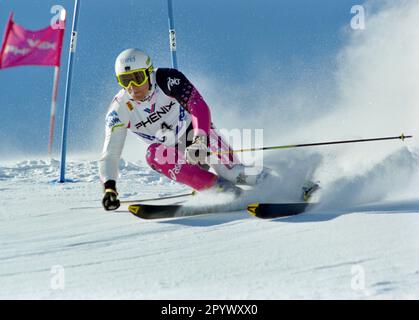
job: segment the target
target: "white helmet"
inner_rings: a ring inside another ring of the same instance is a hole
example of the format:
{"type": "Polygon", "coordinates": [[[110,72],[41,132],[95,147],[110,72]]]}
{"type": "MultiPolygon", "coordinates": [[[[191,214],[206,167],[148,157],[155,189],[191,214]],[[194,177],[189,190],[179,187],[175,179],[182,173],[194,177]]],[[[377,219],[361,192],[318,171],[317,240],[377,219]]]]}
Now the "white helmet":
{"type": "Polygon", "coordinates": [[[140,50],[135,48],[127,49],[120,53],[116,59],[115,64],[115,73],[117,76],[124,72],[131,71],[139,69],[147,69],[152,66],[151,58],[147,54],[140,50]]]}
{"type": "Polygon", "coordinates": [[[130,48],[132,49],[127,49],[120,53],[116,59],[115,64],[115,73],[117,77],[126,72],[141,69],[145,70],[144,75],[147,75],[149,84],[149,91],[147,95],[142,101],[150,100],[154,95],[156,86],[155,75],[151,59],[146,53],[140,50],[135,48],[130,48]]]}

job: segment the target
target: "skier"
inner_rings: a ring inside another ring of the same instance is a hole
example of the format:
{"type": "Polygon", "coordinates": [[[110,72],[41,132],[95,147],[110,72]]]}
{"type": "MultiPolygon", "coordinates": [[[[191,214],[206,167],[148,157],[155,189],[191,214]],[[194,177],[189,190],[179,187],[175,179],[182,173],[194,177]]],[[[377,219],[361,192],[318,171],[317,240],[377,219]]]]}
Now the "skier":
{"type": "Polygon", "coordinates": [[[154,69],[151,59],[145,52],[135,48],[126,50],[119,54],[115,63],[115,72],[118,82],[122,88],[115,96],[106,115],[106,134],[102,156],[99,162],[100,177],[105,191],[102,203],[106,210],[115,210],[120,206],[116,185],[118,166],[128,129],[149,145],[146,154],[146,160],[150,167],[169,178],[199,191],[212,190],[219,192],[228,192],[238,196],[242,190],[235,184],[255,185],[268,175],[265,170],[256,175],[246,175],[246,168],[233,153],[229,153],[230,147],[220,135],[212,124],[211,112],[207,104],[194,85],[179,70],[167,68],[154,69]],[[221,154],[208,156],[208,152],[225,152],[221,154]],[[215,173],[208,171],[211,167],[215,173]]]}

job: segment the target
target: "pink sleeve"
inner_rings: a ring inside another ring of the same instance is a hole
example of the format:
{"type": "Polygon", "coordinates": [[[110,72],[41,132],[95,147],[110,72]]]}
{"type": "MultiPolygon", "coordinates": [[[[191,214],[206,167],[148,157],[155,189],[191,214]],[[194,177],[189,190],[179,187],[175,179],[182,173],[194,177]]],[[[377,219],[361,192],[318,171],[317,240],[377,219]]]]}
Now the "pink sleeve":
{"type": "Polygon", "coordinates": [[[191,95],[186,106],[188,111],[192,117],[192,123],[194,130],[194,135],[203,135],[201,134],[209,135],[211,126],[211,115],[210,110],[208,106],[198,91],[194,88],[192,88],[191,95]]]}

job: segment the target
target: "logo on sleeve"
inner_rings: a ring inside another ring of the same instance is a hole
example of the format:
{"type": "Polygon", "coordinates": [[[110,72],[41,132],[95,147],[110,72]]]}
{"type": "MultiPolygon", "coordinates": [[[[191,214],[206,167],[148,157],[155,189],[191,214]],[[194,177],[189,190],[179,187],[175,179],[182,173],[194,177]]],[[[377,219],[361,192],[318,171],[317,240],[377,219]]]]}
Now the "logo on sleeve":
{"type": "Polygon", "coordinates": [[[176,78],[171,78],[169,77],[168,79],[167,86],[170,91],[172,88],[172,86],[179,85],[180,83],[180,79],[176,78]]]}
{"type": "Polygon", "coordinates": [[[112,129],[116,127],[117,126],[121,126],[123,125],[121,119],[120,121],[119,116],[116,111],[111,111],[106,117],[106,125],[108,128],[112,128],[112,129]]]}

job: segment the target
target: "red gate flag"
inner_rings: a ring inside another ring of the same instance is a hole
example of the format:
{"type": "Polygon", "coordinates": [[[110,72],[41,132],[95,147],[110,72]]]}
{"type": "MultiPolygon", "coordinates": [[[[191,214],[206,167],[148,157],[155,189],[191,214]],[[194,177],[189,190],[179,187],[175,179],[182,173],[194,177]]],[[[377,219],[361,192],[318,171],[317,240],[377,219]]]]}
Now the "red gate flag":
{"type": "Polygon", "coordinates": [[[54,29],[50,26],[44,29],[36,31],[27,30],[13,22],[13,14],[11,14],[9,19],[0,53],[0,69],[9,67],[13,67],[25,65],[56,66],[60,66],[61,55],[63,42],[64,29],[54,29]]]}

